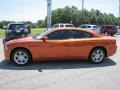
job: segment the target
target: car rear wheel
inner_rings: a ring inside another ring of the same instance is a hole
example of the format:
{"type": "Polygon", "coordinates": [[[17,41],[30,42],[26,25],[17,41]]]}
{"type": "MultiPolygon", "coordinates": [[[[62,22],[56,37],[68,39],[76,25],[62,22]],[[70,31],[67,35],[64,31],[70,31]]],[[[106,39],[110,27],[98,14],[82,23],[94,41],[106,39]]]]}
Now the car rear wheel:
{"type": "Polygon", "coordinates": [[[90,54],[89,58],[90,62],[97,64],[103,62],[106,56],[106,54],[104,50],[105,49],[99,48],[95,48],[97,49],[93,49],[90,54]]]}
{"type": "Polygon", "coordinates": [[[16,49],[12,54],[12,60],[16,65],[23,66],[29,64],[30,64],[31,60],[31,58],[30,54],[27,50],[23,49],[16,49]]]}

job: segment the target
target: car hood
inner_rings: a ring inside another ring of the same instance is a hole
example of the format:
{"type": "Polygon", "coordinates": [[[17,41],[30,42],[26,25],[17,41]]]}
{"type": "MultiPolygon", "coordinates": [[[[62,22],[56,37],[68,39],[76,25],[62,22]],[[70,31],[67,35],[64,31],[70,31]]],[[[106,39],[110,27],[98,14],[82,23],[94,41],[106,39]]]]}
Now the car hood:
{"type": "Polygon", "coordinates": [[[33,36],[28,36],[30,37],[26,37],[17,39],[11,40],[5,43],[6,44],[7,44],[20,43],[25,43],[34,41],[36,40],[31,37],[33,36]]]}

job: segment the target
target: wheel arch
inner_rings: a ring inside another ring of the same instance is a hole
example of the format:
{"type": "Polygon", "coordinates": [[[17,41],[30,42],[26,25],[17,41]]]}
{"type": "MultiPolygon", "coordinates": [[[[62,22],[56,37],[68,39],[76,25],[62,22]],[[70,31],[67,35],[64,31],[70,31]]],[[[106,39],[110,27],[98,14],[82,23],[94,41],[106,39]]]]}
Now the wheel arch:
{"type": "Polygon", "coordinates": [[[19,47],[15,48],[11,51],[10,56],[10,60],[12,60],[12,54],[15,50],[19,49],[23,49],[27,51],[30,55],[31,61],[32,59],[32,55],[29,49],[28,49],[24,47],[19,47]]]}

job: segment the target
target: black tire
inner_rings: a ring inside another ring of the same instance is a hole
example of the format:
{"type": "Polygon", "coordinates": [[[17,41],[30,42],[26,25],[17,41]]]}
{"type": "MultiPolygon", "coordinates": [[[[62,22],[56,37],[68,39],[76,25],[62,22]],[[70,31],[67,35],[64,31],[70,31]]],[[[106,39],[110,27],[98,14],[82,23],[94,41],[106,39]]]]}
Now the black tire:
{"type": "Polygon", "coordinates": [[[12,59],[13,63],[19,66],[24,66],[30,64],[32,60],[30,53],[26,50],[24,49],[15,49],[17,50],[13,51],[12,55],[12,59]]]}
{"type": "Polygon", "coordinates": [[[96,64],[102,63],[104,60],[106,56],[105,50],[101,48],[96,48],[94,49],[90,52],[89,59],[90,62],[96,64]]]}

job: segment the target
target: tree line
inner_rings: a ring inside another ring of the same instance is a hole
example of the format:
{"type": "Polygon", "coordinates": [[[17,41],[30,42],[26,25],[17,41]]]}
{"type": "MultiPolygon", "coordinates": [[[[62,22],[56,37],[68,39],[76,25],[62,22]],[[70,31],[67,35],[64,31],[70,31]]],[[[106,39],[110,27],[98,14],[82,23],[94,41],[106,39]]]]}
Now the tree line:
{"type": "MultiPolygon", "coordinates": [[[[77,7],[73,6],[71,7],[67,6],[64,8],[59,8],[55,10],[52,11],[52,25],[58,23],[72,23],[76,26],[78,26],[82,24],[89,24],[104,25],[102,24],[111,25],[120,25],[120,18],[116,17],[112,14],[103,13],[98,10],[91,9],[90,11],[86,10],[87,9],[79,10],[77,7]]],[[[46,17],[45,20],[40,20],[38,21],[38,25],[41,27],[45,27],[46,25],[46,17]]]]}
{"type": "Polygon", "coordinates": [[[24,23],[24,24],[32,26],[30,27],[32,28],[38,28],[40,26],[36,23],[34,23],[30,21],[23,21],[19,22],[11,21],[1,21],[0,24],[0,28],[3,29],[4,27],[5,26],[6,26],[10,23],[24,23]]]}
{"type": "MultiPolygon", "coordinates": [[[[77,7],[73,6],[71,7],[67,6],[63,8],[59,8],[57,9],[52,11],[52,25],[58,23],[72,23],[76,26],[78,26],[82,24],[89,24],[104,25],[102,24],[111,25],[120,25],[120,18],[118,17],[116,17],[112,14],[103,13],[98,10],[91,9],[90,11],[86,10],[87,9],[79,10],[77,7]]],[[[30,21],[23,22],[23,23],[30,24],[32,28],[38,27],[43,28],[47,27],[46,26],[47,16],[44,20],[40,20],[36,23],[33,23],[30,21]]],[[[7,25],[9,23],[14,23],[14,21],[1,21],[0,24],[0,28],[3,28],[3,25],[7,25]]]]}

